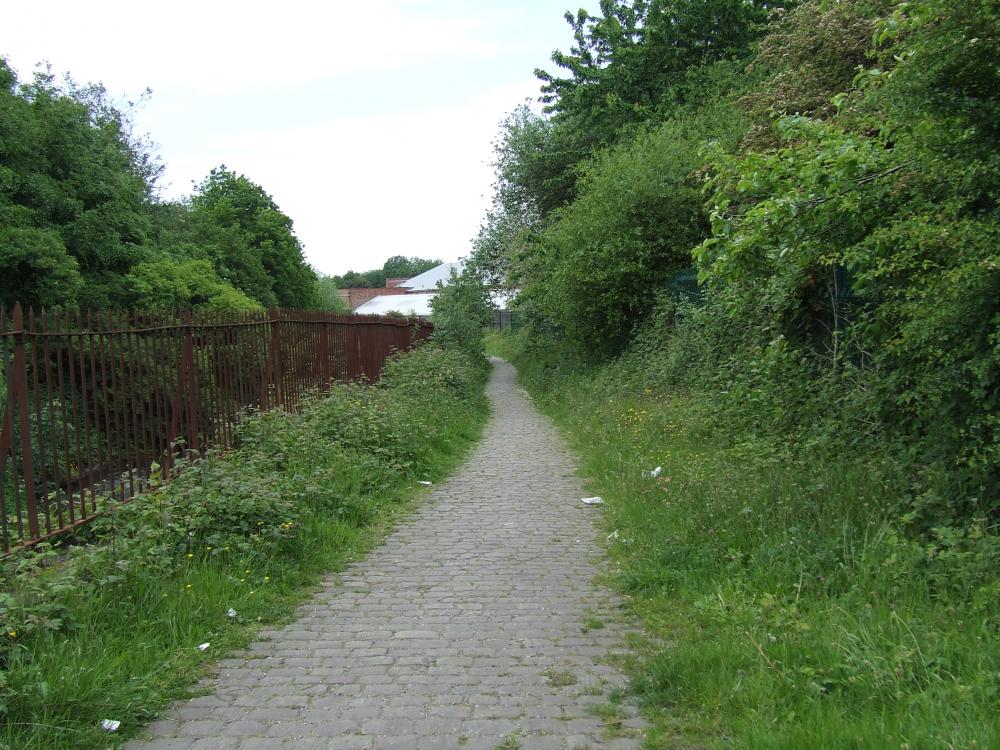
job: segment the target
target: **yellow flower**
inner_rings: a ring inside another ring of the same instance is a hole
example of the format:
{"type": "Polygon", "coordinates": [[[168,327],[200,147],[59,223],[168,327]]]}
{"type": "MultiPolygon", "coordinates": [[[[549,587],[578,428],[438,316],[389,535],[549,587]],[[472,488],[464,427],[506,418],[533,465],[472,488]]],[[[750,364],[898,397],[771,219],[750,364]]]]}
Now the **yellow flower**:
{"type": "Polygon", "coordinates": [[[11,630],[6,634],[12,639],[17,637],[17,631],[15,630],[11,630]]]}
{"type": "Polygon", "coordinates": [[[188,589],[192,588],[192,584],[189,583],[185,585],[185,588],[188,589]]]}
{"type": "Polygon", "coordinates": [[[270,578],[269,576],[265,576],[264,579],[265,583],[266,582],[270,580],[270,578]]]}
{"type": "Polygon", "coordinates": [[[194,557],[193,553],[189,553],[186,555],[187,559],[191,559],[194,557]]]}

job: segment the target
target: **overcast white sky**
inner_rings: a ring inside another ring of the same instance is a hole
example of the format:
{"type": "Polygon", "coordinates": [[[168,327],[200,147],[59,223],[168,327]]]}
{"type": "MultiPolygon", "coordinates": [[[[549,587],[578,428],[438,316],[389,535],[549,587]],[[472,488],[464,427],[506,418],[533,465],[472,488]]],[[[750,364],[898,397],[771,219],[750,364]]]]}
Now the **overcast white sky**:
{"type": "Polygon", "coordinates": [[[134,101],[147,86],[154,92],[135,117],[138,130],[150,134],[167,169],[160,187],[165,198],[185,195],[219,163],[259,183],[293,220],[309,262],[326,274],[380,267],[387,257],[399,254],[453,260],[466,255],[489,200],[491,145],[503,116],[524,100],[537,98],[536,66],[552,70],[551,51],[570,47],[571,37],[562,12],[577,6],[565,0],[370,0],[366,2],[178,0],[169,4],[99,0],[88,2],[58,0],[8,5],[0,35],[0,51],[25,81],[39,62],[48,60],[56,73],[69,72],[80,83],[101,81],[113,96],[134,101]]]}

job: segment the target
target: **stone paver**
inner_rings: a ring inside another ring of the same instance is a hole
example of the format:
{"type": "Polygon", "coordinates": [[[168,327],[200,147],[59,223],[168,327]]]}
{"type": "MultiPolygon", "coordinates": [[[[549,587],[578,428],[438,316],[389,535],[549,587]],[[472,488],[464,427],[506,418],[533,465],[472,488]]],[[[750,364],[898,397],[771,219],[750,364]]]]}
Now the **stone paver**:
{"type": "Polygon", "coordinates": [[[264,632],[246,651],[220,663],[207,695],[182,702],[125,747],[129,750],[381,750],[493,750],[499,746],[527,750],[575,750],[579,748],[638,748],[643,725],[630,707],[608,725],[591,708],[626,683],[606,657],[621,650],[624,631],[615,597],[592,581],[602,558],[594,518],[601,510],[580,504],[584,489],[574,474],[574,462],[552,425],[524,396],[509,365],[497,360],[488,390],[495,414],[480,445],[452,479],[434,489],[428,501],[364,561],[327,580],[322,590],[287,627],[264,632]],[[598,618],[605,627],[583,628],[586,618],[598,618]]]}

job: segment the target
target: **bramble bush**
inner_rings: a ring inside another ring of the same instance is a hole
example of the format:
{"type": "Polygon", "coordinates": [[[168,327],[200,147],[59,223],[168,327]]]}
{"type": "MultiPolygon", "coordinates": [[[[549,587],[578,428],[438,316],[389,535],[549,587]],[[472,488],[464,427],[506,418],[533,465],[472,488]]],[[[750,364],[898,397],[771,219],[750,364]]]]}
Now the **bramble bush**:
{"type": "Polygon", "coordinates": [[[269,621],[287,612],[303,587],[362,547],[417,479],[437,479],[451,467],[475,435],[488,412],[482,392],[484,372],[461,355],[429,343],[389,359],[380,384],[338,384],[305,400],[299,414],[270,411],[249,414],[240,425],[232,452],[212,453],[183,467],[170,482],[128,504],[112,506],[83,532],[86,539],[41,545],[3,560],[4,584],[0,597],[0,747],[89,748],[100,741],[99,719],[111,716],[122,720],[127,732],[184,688],[201,655],[194,647],[203,640],[232,646],[251,636],[257,616],[269,621]],[[234,621],[225,616],[230,605],[240,614],[234,621]]]}

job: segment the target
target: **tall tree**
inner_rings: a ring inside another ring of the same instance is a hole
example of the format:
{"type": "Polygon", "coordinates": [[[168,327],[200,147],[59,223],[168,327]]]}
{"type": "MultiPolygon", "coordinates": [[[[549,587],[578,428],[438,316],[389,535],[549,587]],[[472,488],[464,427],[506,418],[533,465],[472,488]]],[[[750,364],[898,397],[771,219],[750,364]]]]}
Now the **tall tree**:
{"type": "Polygon", "coordinates": [[[145,257],[151,195],[159,167],[142,142],[132,136],[127,114],[111,104],[102,86],[81,87],[68,80],[58,85],[50,72],[38,72],[30,83],[20,84],[7,62],[0,58],[0,226],[7,230],[2,276],[14,275],[31,265],[35,271],[24,276],[24,287],[9,293],[41,304],[102,306],[120,304],[123,298],[122,277],[130,268],[145,257]],[[50,283],[38,271],[50,263],[60,280],[50,283]],[[66,283],[75,268],[86,283],[66,283]],[[40,251],[37,263],[29,257],[40,251]]]}
{"type": "Polygon", "coordinates": [[[261,187],[244,176],[231,171],[223,165],[212,171],[198,187],[192,202],[192,221],[195,239],[212,261],[220,276],[261,304],[266,306],[307,307],[316,303],[316,274],[304,261],[301,243],[294,234],[292,220],[280,210],[272,198],[261,187]]]}

